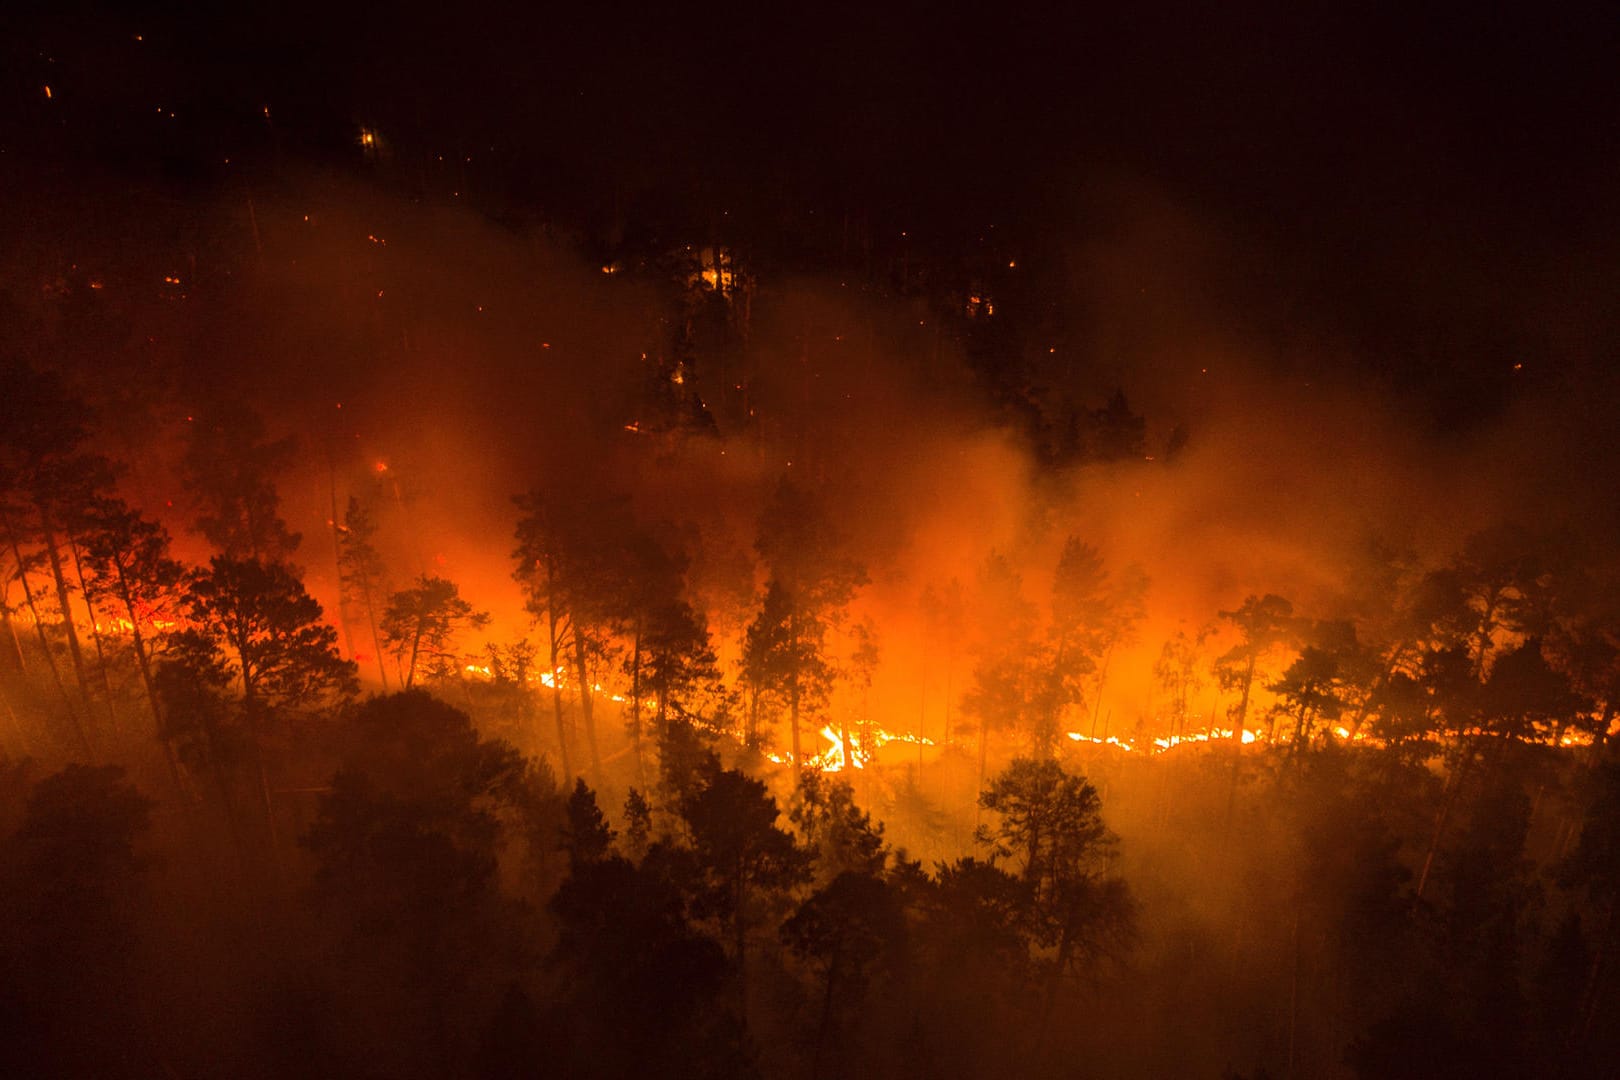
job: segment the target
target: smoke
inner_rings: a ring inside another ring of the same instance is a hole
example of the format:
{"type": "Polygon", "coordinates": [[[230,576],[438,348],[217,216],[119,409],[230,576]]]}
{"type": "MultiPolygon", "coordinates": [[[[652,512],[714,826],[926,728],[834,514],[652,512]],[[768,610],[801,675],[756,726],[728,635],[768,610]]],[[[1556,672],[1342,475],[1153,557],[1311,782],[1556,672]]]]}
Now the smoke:
{"type": "Polygon", "coordinates": [[[528,632],[509,564],[515,494],[559,480],[628,493],[647,523],[669,526],[694,548],[694,586],[717,606],[716,627],[734,633],[760,569],[751,567],[753,525],[768,490],[785,474],[822,491],[872,581],[855,606],[878,626],[885,657],[874,694],[891,709],[926,693],[930,656],[917,605],[925,586],[970,581],[991,550],[1012,558],[1032,599],[1043,602],[1059,549],[1071,534],[1098,547],[1113,571],[1138,564],[1151,580],[1147,622],[1107,692],[1125,716],[1149,711],[1147,672],[1160,643],[1178,629],[1194,630],[1253,592],[1282,592],[1303,609],[1330,612],[1374,539],[1440,560],[1474,530],[1504,516],[1581,521],[1599,512],[1584,474],[1613,475],[1590,435],[1601,418],[1574,378],[1555,379],[1527,360],[1509,404],[1461,430],[1441,426],[1384,357],[1360,355],[1305,316],[1284,333],[1274,315],[1286,301],[1262,241],[1202,219],[1149,185],[1111,177],[1088,184],[1058,216],[1067,267],[1049,298],[1080,330],[1045,352],[1032,339],[1032,380],[1054,400],[1094,409],[1117,387],[1147,419],[1147,460],[1062,467],[1043,465],[1029,432],[992,409],[951,328],[924,305],[825,276],[757,280],[746,315],[732,310],[733,355],[689,357],[697,407],[719,418],[712,431],[675,436],[646,425],[649,390],[666,391],[681,300],[666,266],[601,267],[576,240],[537,224],[500,225],[467,210],[430,206],[307,173],[276,191],[221,196],[203,211],[140,194],[107,200],[89,191],[37,227],[61,230],[60,244],[13,263],[13,295],[29,296],[28,275],[49,278],[113,329],[97,333],[119,344],[86,362],[84,334],[64,319],[52,330],[99,389],[137,387],[144,424],[123,417],[130,486],[181,530],[186,502],[171,468],[186,428],[235,398],[249,402],[301,449],[280,488],[312,592],[336,610],[332,522],[353,495],[374,510],[397,585],[420,572],[449,576],[493,621],[497,641],[528,632]],[[1164,451],[1178,426],[1187,442],[1169,461],[1164,451]]]}

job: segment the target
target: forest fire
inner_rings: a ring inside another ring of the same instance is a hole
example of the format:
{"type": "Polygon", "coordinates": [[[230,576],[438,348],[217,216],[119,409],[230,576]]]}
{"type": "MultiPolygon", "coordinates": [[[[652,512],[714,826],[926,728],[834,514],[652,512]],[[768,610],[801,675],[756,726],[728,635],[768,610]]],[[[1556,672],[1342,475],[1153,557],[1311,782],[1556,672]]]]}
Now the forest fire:
{"type": "Polygon", "coordinates": [[[852,18],[785,4],[738,12],[531,6],[348,8],[311,18],[229,4],[129,14],[33,3],[8,18],[0,127],[0,763],[0,1076],[55,1080],[579,1077],[1336,1080],[1613,1080],[1619,1058],[1620,780],[1620,399],[1612,13],[1191,8],[1163,18],[1070,4],[958,14],[866,5],[852,18]]]}

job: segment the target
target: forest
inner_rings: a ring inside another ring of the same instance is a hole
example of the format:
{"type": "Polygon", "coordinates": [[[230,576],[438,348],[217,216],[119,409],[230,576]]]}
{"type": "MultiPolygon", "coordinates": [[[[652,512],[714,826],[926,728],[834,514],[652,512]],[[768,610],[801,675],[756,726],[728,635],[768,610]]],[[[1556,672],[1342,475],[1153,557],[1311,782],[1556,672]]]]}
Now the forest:
{"type": "MultiPolygon", "coordinates": [[[[145,1076],[909,1075],[1602,1076],[1612,1071],[1620,774],[1610,741],[1620,677],[1620,579],[1608,554],[1573,531],[1499,523],[1473,532],[1442,562],[1372,544],[1310,605],[1264,590],[1174,627],[1149,619],[1154,583],[1139,564],[1120,564],[1034,509],[1020,544],[921,583],[903,612],[861,600],[877,587],[832,486],[809,473],[761,469],[749,552],[725,545],[712,503],[670,520],[601,473],[512,495],[509,536],[478,536],[489,561],[504,565],[525,617],[500,626],[438,566],[415,573],[399,532],[421,514],[377,464],[326,465],[327,535],[303,537],[287,523],[277,486],[301,451],[240,401],[185,419],[167,456],[181,500],[152,511],[130,500],[131,461],[113,456],[106,389],[30,359],[17,337],[3,373],[4,773],[0,962],[8,1075],[145,1076]],[[305,562],[329,566],[326,607],[307,589],[305,562]],[[883,676],[890,641],[908,633],[909,658],[883,676]]],[[[1079,426],[1084,470],[1177,468],[1143,459],[1143,422],[1118,395],[1079,426]]],[[[632,435],[633,452],[673,460],[716,434],[678,423],[632,435]]]]}
{"type": "Polygon", "coordinates": [[[683,10],[337,4],[133,12],[50,4],[0,17],[0,1077],[85,1080],[1014,1077],[1113,1080],[1595,1080],[1620,1077],[1620,461],[1612,431],[1620,391],[1612,11],[1586,33],[1498,13],[1082,10],[683,10]]]}

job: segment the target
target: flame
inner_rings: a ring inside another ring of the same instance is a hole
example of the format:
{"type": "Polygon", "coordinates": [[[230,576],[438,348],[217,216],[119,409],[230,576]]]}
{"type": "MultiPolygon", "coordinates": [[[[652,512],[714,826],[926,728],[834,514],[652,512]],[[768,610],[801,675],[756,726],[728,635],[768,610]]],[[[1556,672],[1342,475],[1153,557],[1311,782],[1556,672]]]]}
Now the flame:
{"type": "Polygon", "coordinates": [[[830,745],[810,764],[817,765],[822,772],[833,773],[842,771],[848,767],[862,769],[866,767],[866,753],[856,736],[852,733],[848,735],[849,754],[846,762],[845,741],[828,725],[822,728],[820,734],[830,745]]]}

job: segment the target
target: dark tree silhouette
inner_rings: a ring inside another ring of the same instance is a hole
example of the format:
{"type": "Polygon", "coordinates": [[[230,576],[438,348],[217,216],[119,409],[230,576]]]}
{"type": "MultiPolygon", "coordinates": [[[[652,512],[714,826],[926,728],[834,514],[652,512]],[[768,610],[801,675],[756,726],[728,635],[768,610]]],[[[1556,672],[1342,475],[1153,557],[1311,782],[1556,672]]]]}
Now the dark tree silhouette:
{"type": "Polygon", "coordinates": [[[864,568],[841,551],[840,539],[818,499],[783,478],[759,520],[756,548],[771,570],[761,609],[748,630],[743,659],[751,682],[778,692],[787,705],[794,775],[802,770],[805,759],[801,737],[801,711],[820,709],[826,704],[836,672],[828,656],[827,635],[854,593],[867,580],[864,568]]]}
{"type": "Polygon", "coordinates": [[[768,914],[784,905],[787,891],[807,878],[810,860],[791,835],[777,826],[778,807],[761,782],[735,770],[726,770],[711,762],[700,777],[700,786],[682,799],[678,809],[701,873],[697,909],[720,923],[730,944],[744,1017],[748,1006],[748,952],[754,930],[766,921],[768,914]]]}
{"type": "Polygon", "coordinates": [[[338,655],[336,630],[321,621],[322,609],[287,566],[217,556],[191,580],[185,602],[186,613],[196,632],[184,638],[182,658],[194,670],[218,669],[238,688],[248,744],[255,760],[266,823],[272,846],[276,843],[275,817],[265,747],[273,720],[295,711],[317,709],[327,702],[354,694],[358,688],[353,664],[338,655]]]}
{"type": "Polygon", "coordinates": [[[181,464],[183,482],[192,499],[195,515],[192,526],[226,558],[236,560],[286,561],[297,549],[302,537],[290,530],[280,515],[280,501],[274,479],[292,463],[296,445],[291,437],[269,441],[262,418],[249,407],[236,402],[191,422],[189,442],[181,464]]]}
{"type": "Polygon", "coordinates": [[[403,687],[408,690],[413,687],[420,667],[433,679],[451,678],[459,672],[457,640],[464,631],[485,627],[489,621],[489,614],[475,610],[472,605],[461,597],[455,583],[441,577],[421,575],[411,587],[394,593],[388,599],[380,626],[383,644],[395,657],[403,687]]]}

